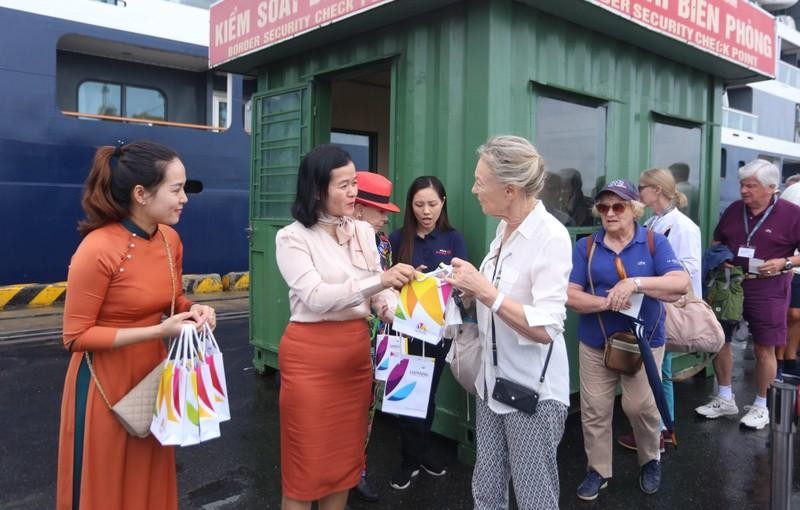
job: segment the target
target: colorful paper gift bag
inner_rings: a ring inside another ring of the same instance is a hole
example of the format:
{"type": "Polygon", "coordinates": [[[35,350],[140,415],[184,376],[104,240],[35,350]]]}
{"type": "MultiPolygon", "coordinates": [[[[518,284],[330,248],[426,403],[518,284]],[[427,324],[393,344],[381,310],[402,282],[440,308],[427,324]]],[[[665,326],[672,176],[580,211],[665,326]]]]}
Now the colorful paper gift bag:
{"type": "Polygon", "coordinates": [[[220,437],[221,433],[217,414],[214,409],[212,400],[209,391],[211,384],[210,368],[205,361],[205,356],[203,352],[203,345],[198,335],[196,338],[197,343],[196,356],[194,363],[195,381],[197,385],[198,412],[201,442],[220,437]]]}
{"type": "Polygon", "coordinates": [[[195,363],[196,348],[194,344],[194,326],[184,326],[184,330],[188,327],[192,329],[188,339],[184,340],[183,359],[182,358],[183,369],[180,374],[184,380],[183,384],[185,397],[184,402],[184,410],[181,423],[182,431],[181,446],[188,446],[197,444],[201,441],[199,417],[199,409],[195,363]]]}
{"type": "MultiPolygon", "coordinates": [[[[402,287],[392,327],[397,332],[437,345],[442,340],[445,324],[445,312],[446,304],[450,297],[452,286],[438,277],[427,274],[423,274],[420,278],[416,278],[402,287]]],[[[442,273],[438,269],[437,274],[442,273]]]]}
{"type": "Polygon", "coordinates": [[[428,402],[434,370],[434,359],[425,357],[402,354],[400,355],[390,354],[390,367],[384,391],[384,395],[381,408],[383,412],[421,418],[425,418],[427,414],[428,402]]]}
{"type": "Polygon", "coordinates": [[[228,394],[222,353],[210,327],[206,324],[201,334],[201,348],[204,349],[205,360],[209,367],[209,371],[211,379],[211,385],[208,389],[210,398],[219,421],[226,421],[230,419],[230,412],[228,394]]]}
{"type": "Polygon", "coordinates": [[[167,358],[164,364],[156,400],[154,415],[150,430],[154,437],[163,445],[180,445],[182,438],[182,419],[184,411],[185,391],[180,385],[184,379],[181,375],[183,368],[181,354],[183,347],[184,335],[182,334],[177,338],[172,340],[167,358]]]}
{"type": "Polygon", "coordinates": [[[386,381],[389,373],[390,365],[390,353],[397,355],[403,354],[403,338],[399,336],[386,334],[378,334],[376,339],[375,354],[375,380],[380,381],[386,381]]]}

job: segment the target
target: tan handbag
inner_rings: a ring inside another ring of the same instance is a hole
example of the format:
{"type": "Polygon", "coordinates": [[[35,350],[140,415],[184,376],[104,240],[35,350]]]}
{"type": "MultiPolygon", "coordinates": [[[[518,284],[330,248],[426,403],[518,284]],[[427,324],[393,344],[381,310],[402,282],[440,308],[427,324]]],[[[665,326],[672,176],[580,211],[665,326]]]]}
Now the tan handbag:
{"type": "Polygon", "coordinates": [[[643,362],[641,354],[636,337],[633,333],[626,331],[614,332],[607,340],[606,338],[603,358],[605,367],[610,370],[627,375],[635,375],[641,367],[643,362]]]}
{"type": "Polygon", "coordinates": [[[672,352],[703,352],[716,353],[720,351],[725,344],[725,337],[723,329],[710,306],[703,300],[696,297],[690,289],[690,292],[680,300],[674,303],[664,303],[666,312],[666,333],[667,339],[666,350],[672,352]]]}
{"type": "MultiPolygon", "coordinates": [[[[632,376],[640,370],[643,362],[636,335],[629,331],[621,331],[615,332],[608,336],[605,329],[601,313],[596,313],[598,321],[605,342],[603,359],[605,368],[621,374],[632,376]]],[[[593,241],[589,248],[587,269],[591,290],[594,295],[595,291],[591,270],[591,264],[595,250],[595,245],[593,241]]],[[[653,328],[649,342],[654,334],[657,328],[653,328]]],[[[661,321],[661,312],[657,321],[661,321]]]]}
{"type": "MultiPolygon", "coordinates": [[[[139,438],[146,438],[150,433],[150,428],[156,403],[157,393],[164,362],[161,362],[124,396],[115,405],[111,405],[93,368],[90,353],[86,351],[85,356],[87,364],[98,390],[109,409],[117,418],[128,433],[139,438]]],[[[170,249],[163,232],[159,229],[166,250],[170,271],[172,290],[172,298],[170,312],[170,317],[174,314],[176,291],[175,273],[170,249]]]]}

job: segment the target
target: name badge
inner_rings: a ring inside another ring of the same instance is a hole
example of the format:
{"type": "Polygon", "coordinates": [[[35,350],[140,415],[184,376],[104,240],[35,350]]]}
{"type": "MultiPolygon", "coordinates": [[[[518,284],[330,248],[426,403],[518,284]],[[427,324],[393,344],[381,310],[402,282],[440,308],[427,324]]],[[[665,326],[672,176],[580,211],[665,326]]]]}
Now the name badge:
{"type": "Polygon", "coordinates": [[[755,248],[747,246],[741,246],[738,251],[738,255],[739,257],[748,258],[753,258],[755,255],[755,248]]]}

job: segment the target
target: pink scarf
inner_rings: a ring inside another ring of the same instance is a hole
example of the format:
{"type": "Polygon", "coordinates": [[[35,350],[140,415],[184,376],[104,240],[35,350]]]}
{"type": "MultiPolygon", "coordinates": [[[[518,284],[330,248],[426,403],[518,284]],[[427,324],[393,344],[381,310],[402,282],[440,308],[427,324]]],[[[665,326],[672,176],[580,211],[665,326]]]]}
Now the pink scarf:
{"type": "Polygon", "coordinates": [[[357,268],[375,272],[380,271],[378,260],[371,257],[370,243],[374,244],[374,234],[367,236],[364,229],[358,229],[355,222],[352,217],[347,216],[339,217],[321,213],[318,219],[319,223],[325,225],[336,225],[336,236],[340,245],[347,244],[351,263],[357,268]]]}

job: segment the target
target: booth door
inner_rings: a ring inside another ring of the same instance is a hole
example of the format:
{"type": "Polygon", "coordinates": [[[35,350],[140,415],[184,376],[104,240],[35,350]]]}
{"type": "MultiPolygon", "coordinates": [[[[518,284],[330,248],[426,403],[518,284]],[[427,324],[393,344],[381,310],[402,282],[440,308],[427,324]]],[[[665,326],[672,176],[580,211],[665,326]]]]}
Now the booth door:
{"type": "Polygon", "coordinates": [[[262,373],[266,367],[277,368],[277,347],[289,316],[288,301],[288,290],[277,268],[275,257],[275,236],[278,230],[292,221],[290,209],[295,195],[297,171],[301,158],[311,147],[312,99],[312,84],[303,86],[258,94],[253,97],[252,159],[250,197],[250,341],[254,346],[254,367],[262,373]]]}

